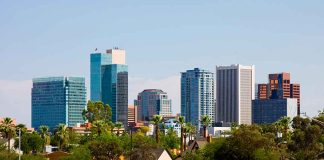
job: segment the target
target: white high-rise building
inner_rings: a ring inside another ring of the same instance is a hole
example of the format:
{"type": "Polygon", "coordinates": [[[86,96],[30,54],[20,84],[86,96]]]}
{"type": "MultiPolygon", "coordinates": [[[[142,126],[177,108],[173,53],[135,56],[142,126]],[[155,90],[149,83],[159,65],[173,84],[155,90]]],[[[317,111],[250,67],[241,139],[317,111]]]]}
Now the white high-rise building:
{"type": "Polygon", "coordinates": [[[252,124],[252,100],[255,99],[255,70],[254,66],[245,66],[237,64],[238,65],[224,66],[216,66],[216,103],[217,101],[216,110],[216,119],[215,117],[216,122],[223,122],[224,125],[230,125],[231,123],[242,124],[252,124]]]}

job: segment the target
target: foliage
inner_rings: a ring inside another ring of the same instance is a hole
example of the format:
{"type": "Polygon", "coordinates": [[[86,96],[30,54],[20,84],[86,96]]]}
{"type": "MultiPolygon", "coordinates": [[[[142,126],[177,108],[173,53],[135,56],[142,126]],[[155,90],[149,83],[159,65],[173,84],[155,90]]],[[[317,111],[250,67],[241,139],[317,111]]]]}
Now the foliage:
{"type": "Polygon", "coordinates": [[[47,144],[48,145],[49,145],[51,140],[50,138],[49,127],[44,125],[41,125],[39,128],[40,133],[41,137],[43,140],[43,150],[47,144]]]}
{"type": "Polygon", "coordinates": [[[203,135],[206,139],[207,134],[206,136],[207,130],[207,128],[211,123],[212,122],[211,117],[208,116],[208,115],[205,115],[201,116],[201,122],[203,126],[204,131],[203,135]]]}
{"type": "Polygon", "coordinates": [[[89,149],[88,146],[84,145],[85,146],[80,146],[76,148],[73,149],[70,156],[68,156],[60,159],[63,160],[90,160],[91,158],[91,154],[89,149]]]}
{"type": "Polygon", "coordinates": [[[97,138],[97,139],[89,143],[89,149],[92,156],[97,160],[115,160],[119,159],[120,155],[124,154],[123,153],[123,149],[121,146],[121,142],[119,138],[118,140],[118,137],[114,135],[108,135],[108,134],[97,138]]]}
{"type": "Polygon", "coordinates": [[[179,116],[178,120],[177,121],[178,125],[179,123],[181,128],[180,143],[180,151],[182,152],[184,148],[183,143],[184,145],[184,141],[183,137],[184,139],[183,135],[184,137],[183,129],[184,131],[185,117],[183,116],[179,116]]]}
{"type": "Polygon", "coordinates": [[[120,130],[123,126],[124,125],[120,122],[116,122],[115,127],[116,129],[117,127],[117,136],[119,136],[120,132],[120,130]]]}
{"type": "Polygon", "coordinates": [[[68,130],[67,126],[64,124],[59,124],[57,130],[55,134],[55,137],[57,140],[60,151],[61,150],[67,145],[69,137],[68,130]]]}
{"type": "Polygon", "coordinates": [[[150,129],[148,126],[141,126],[139,130],[137,131],[143,134],[144,135],[146,135],[148,131],[149,133],[150,129]]]}
{"type": "Polygon", "coordinates": [[[317,159],[317,155],[321,153],[323,150],[323,143],[321,143],[321,141],[323,137],[323,129],[321,129],[318,125],[312,124],[308,118],[295,117],[293,120],[293,124],[294,132],[291,139],[292,140],[288,145],[289,150],[291,151],[294,158],[297,159],[317,159]]]}
{"type": "Polygon", "coordinates": [[[155,130],[156,142],[159,143],[160,141],[160,136],[159,132],[160,133],[159,129],[159,125],[162,123],[163,117],[159,115],[154,115],[152,121],[152,122],[155,126],[155,130]]]}
{"type": "Polygon", "coordinates": [[[165,134],[160,134],[162,135],[161,138],[161,146],[164,148],[169,150],[174,149],[179,149],[180,145],[180,140],[177,135],[176,131],[172,128],[168,128],[166,136],[165,134]]]}
{"type": "Polygon", "coordinates": [[[27,128],[25,124],[19,124],[17,125],[16,126],[16,135],[19,135],[19,128],[21,131],[21,135],[25,134],[27,132],[27,128]]]}
{"type": "Polygon", "coordinates": [[[147,160],[156,159],[155,155],[154,154],[154,148],[155,150],[158,146],[157,143],[151,138],[137,133],[133,135],[133,150],[131,150],[128,154],[129,157],[131,157],[131,159],[143,159],[147,160]]]}
{"type": "MultiPolygon", "coordinates": [[[[43,147],[43,143],[44,143],[42,138],[36,133],[27,133],[21,136],[21,151],[22,149],[23,153],[28,154],[32,151],[35,153],[42,151],[43,147]]],[[[17,138],[14,145],[15,148],[19,148],[19,139],[17,138]]]]}
{"type": "Polygon", "coordinates": [[[200,152],[199,153],[199,149],[198,151],[193,151],[187,152],[183,157],[182,156],[183,160],[200,160],[204,159],[204,158],[200,152]]]}
{"type": "Polygon", "coordinates": [[[99,120],[107,123],[111,121],[112,116],[112,112],[111,107],[107,104],[105,104],[99,101],[97,102],[88,101],[87,105],[87,109],[83,110],[82,114],[85,120],[88,120],[88,122],[92,123],[99,120]]]}
{"type": "Polygon", "coordinates": [[[3,138],[7,139],[7,142],[8,152],[10,152],[10,140],[15,137],[16,133],[16,129],[13,123],[13,120],[10,118],[6,117],[5,119],[4,117],[2,124],[0,126],[0,131],[2,135],[3,138]]]}

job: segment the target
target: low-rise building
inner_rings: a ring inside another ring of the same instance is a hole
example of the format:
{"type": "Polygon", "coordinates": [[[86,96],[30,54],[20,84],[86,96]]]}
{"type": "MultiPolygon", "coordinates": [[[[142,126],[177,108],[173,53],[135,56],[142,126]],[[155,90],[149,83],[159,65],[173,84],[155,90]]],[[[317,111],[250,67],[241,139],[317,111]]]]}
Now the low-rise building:
{"type": "Polygon", "coordinates": [[[288,98],[284,99],[263,99],[253,100],[252,113],[252,119],[254,124],[270,124],[277,121],[278,120],[282,117],[289,117],[292,119],[296,116],[298,115],[298,100],[294,98],[288,98]]]}

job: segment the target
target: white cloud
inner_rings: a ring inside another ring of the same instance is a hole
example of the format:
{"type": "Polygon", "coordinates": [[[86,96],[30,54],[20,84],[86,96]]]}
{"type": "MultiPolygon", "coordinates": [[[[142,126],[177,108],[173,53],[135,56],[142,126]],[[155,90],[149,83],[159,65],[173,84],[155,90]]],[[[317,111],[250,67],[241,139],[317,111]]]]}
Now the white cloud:
{"type": "Polygon", "coordinates": [[[16,118],[18,124],[19,123],[23,123],[27,125],[28,126],[30,126],[31,122],[31,93],[32,81],[30,80],[18,81],[14,81],[0,80],[0,117],[7,117],[16,118]]]}
{"type": "Polygon", "coordinates": [[[136,99],[139,92],[141,92],[145,89],[160,89],[168,93],[169,98],[172,99],[172,108],[173,114],[180,113],[180,77],[178,76],[171,76],[166,78],[158,80],[153,79],[149,79],[137,77],[129,77],[129,104],[133,104],[134,100],[135,99],[136,99]]]}

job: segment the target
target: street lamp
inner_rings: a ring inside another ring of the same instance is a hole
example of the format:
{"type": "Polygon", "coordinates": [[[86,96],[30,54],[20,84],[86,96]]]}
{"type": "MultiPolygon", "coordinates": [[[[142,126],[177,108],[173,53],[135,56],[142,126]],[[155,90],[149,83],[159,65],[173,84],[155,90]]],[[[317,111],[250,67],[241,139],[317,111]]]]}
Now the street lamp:
{"type": "Polygon", "coordinates": [[[19,130],[19,160],[21,160],[21,128],[17,129],[19,130]]]}

